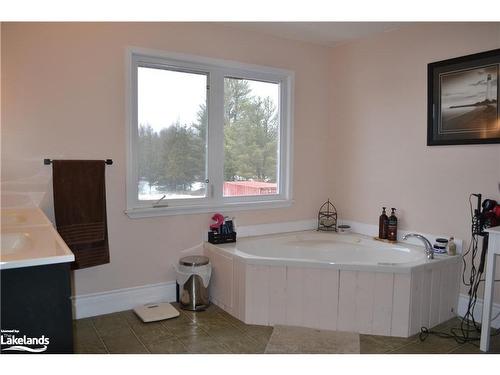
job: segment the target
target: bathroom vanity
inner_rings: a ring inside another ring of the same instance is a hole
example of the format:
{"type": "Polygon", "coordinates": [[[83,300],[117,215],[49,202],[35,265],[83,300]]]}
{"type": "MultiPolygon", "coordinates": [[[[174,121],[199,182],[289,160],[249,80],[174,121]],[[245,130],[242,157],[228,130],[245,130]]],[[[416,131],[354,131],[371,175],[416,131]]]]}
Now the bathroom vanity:
{"type": "Polygon", "coordinates": [[[1,347],[3,353],[73,353],[72,317],[70,277],[70,263],[75,260],[73,254],[41,210],[37,208],[2,210],[0,269],[1,283],[1,329],[2,338],[1,347]]]}

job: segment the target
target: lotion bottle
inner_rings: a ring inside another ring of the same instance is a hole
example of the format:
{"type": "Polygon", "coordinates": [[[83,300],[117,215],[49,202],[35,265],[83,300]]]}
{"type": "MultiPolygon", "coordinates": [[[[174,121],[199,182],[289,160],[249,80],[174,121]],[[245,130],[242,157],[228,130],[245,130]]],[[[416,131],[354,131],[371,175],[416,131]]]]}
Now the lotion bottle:
{"type": "Polygon", "coordinates": [[[387,239],[388,233],[388,217],[386,213],[386,207],[383,207],[383,211],[379,218],[379,238],[382,239],[387,239]]]}
{"type": "Polygon", "coordinates": [[[391,208],[392,211],[390,216],[388,219],[388,228],[387,239],[390,241],[397,241],[397,218],[395,214],[395,208],[391,208]]]}
{"type": "Polygon", "coordinates": [[[448,246],[447,251],[448,255],[452,256],[456,255],[456,245],[454,241],[454,237],[450,237],[448,244],[448,246]]]}

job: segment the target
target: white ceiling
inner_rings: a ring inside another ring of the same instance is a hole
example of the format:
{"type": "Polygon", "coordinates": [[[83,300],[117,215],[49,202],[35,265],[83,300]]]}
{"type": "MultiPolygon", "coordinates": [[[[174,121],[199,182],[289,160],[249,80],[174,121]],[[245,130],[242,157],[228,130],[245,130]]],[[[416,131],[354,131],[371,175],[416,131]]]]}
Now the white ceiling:
{"type": "Polygon", "coordinates": [[[393,30],[409,24],[401,22],[236,22],[234,23],[224,23],[228,26],[253,31],[257,31],[266,34],[283,38],[319,44],[332,47],[341,44],[376,33],[385,32],[393,30]]]}

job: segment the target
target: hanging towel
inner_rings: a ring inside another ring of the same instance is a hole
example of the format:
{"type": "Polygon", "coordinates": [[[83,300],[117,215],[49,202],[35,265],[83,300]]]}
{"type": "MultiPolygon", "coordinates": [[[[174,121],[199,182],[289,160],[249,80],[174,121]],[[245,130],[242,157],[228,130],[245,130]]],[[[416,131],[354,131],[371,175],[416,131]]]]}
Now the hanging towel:
{"type": "Polygon", "coordinates": [[[105,173],[105,162],[101,160],[53,160],[53,183],[54,207],[57,230],[75,256],[75,261],[71,264],[71,269],[80,269],[109,263],[109,253],[106,212],[105,173]]]}

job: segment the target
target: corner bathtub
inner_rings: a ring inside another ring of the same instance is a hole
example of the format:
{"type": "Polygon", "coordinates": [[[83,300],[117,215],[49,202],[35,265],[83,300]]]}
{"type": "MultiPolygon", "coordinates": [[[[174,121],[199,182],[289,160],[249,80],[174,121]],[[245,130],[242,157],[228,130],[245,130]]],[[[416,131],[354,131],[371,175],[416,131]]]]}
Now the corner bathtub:
{"type": "Polygon", "coordinates": [[[232,315],[248,324],[272,325],[279,324],[390,336],[407,337],[419,332],[422,326],[431,327],[454,317],[458,301],[460,270],[460,256],[436,255],[434,260],[427,260],[423,247],[415,246],[404,243],[390,244],[378,241],[364,235],[308,231],[243,238],[232,244],[215,245],[205,242],[204,251],[211,261],[213,269],[210,291],[211,301],[232,315]]]}

